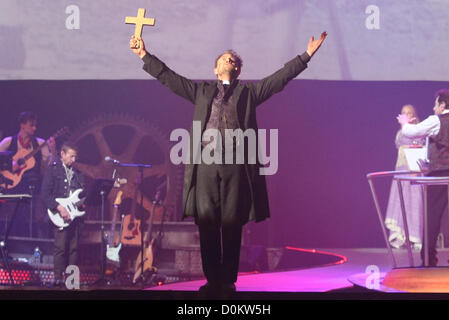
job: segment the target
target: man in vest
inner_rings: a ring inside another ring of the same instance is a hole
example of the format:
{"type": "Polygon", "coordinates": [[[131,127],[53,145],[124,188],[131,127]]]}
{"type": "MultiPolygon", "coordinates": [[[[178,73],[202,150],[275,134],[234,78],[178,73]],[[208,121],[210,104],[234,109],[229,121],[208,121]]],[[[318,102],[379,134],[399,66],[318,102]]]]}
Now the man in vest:
{"type": "MultiPolygon", "coordinates": [[[[449,176],[449,89],[443,89],[436,92],[433,110],[435,114],[417,124],[412,124],[413,119],[408,119],[406,115],[399,115],[397,118],[402,127],[402,133],[407,136],[412,137],[428,137],[429,141],[428,146],[428,152],[430,171],[427,176],[449,176]]],[[[436,243],[441,223],[441,218],[444,212],[448,202],[448,197],[447,186],[443,185],[428,186],[427,205],[428,212],[429,266],[436,266],[438,262],[436,248],[436,243]]],[[[425,243],[421,251],[421,256],[424,262],[424,251],[425,243]]]]}
{"type": "MultiPolygon", "coordinates": [[[[207,295],[219,293],[226,296],[236,290],[235,284],[238,272],[242,231],[242,227],[249,221],[261,221],[269,217],[269,208],[265,177],[260,173],[261,164],[245,160],[244,164],[217,162],[209,164],[203,162],[199,163],[192,157],[210,149],[211,139],[204,141],[203,133],[212,130],[220,132],[222,137],[231,130],[257,131],[256,114],[256,107],[284,88],[290,80],[307,68],[307,64],[327,36],[324,31],[318,40],[311,37],[306,52],[296,56],[275,73],[257,82],[244,83],[237,79],[241,72],[242,60],[233,50],[226,51],[216,59],[214,69],[217,80],[196,82],[176,74],[154,55],[148,52],[142,39],[132,37],[129,44],[131,50],[144,62],[143,69],[172,91],[194,104],[194,123],[200,123],[201,129],[202,144],[194,145],[192,131],[190,135],[190,158],[185,168],[183,199],[183,217],[194,217],[199,229],[202,264],[207,283],[199,290],[207,295]]],[[[236,143],[221,145],[222,139],[213,140],[213,152],[229,154],[236,149],[236,143]]],[[[255,148],[259,147],[256,137],[255,148]]]]}
{"type": "MultiPolygon", "coordinates": [[[[38,194],[41,181],[42,173],[56,154],[56,146],[54,138],[50,138],[45,146],[39,152],[34,155],[35,163],[34,167],[25,171],[19,184],[13,188],[4,191],[11,194],[31,194],[36,197],[33,197],[33,209],[37,204],[36,199],[38,194]]],[[[19,131],[16,135],[5,137],[0,143],[0,151],[12,151],[14,155],[20,150],[26,150],[28,153],[37,148],[45,142],[45,140],[34,136],[37,128],[37,118],[35,114],[31,112],[22,112],[19,117],[19,131]]],[[[18,212],[13,224],[11,234],[19,236],[25,236],[29,235],[29,228],[30,208],[21,207],[23,208],[18,212]]],[[[12,164],[13,171],[15,171],[23,166],[15,161],[12,164]]]]}
{"type": "Polygon", "coordinates": [[[81,219],[77,218],[72,221],[70,219],[70,215],[66,208],[59,204],[55,199],[60,198],[66,198],[70,196],[72,192],[78,189],[84,189],[85,186],[83,174],[73,166],[77,158],[77,147],[68,143],[64,143],[61,148],[60,155],[60,159],[51,163],[44,176],[42,184],[41,197],[47,208],[54,212],[59,214],[66,222],[70,223],[68,227],[61,229],[53,225],[54,237],[54,272],[55,280],[54,285],[64,287],[64,276],[67,266],[72,265],[77,265],[78,255],[78,247],[81,219]]]}

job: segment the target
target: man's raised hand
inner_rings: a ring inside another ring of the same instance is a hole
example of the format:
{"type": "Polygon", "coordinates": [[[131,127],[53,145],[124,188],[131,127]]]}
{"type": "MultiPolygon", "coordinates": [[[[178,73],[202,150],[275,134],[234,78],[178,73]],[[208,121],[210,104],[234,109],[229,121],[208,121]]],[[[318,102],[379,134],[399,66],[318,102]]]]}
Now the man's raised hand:
{"type": "Polygon", "coordinates": [[[324,40],[327,36],[327,34],[326,32],[322,32],[321,36],[318,40],[314,40],[314,37],[312,36],[309,41],[309,43],[307,48],[307,52],[311,58],[314,54],[320,47],[324,40]]]}
{"type": "Polygon", "coordinates": [[[141,58],[143,58],[144,57],[146,53],[145,46],[144,42],[141,37],[137,37],[137,38],[133,35],[130,40],[129,45],[130,43],[130,49],[141,58]]]}

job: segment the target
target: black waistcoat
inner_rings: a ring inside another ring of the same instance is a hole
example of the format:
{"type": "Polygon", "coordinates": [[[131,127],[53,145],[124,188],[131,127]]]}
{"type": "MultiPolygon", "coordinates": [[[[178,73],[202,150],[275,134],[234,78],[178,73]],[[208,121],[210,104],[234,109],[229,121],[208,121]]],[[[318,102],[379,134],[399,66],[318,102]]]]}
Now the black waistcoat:
{"type": "Polygon", "coordinates": [[[234,81],[226,90],[221,81],[218,81],[217,84],[218,91],[212,102],[210,115],[207,121],[206,129],[217,129],[220,133],[222,138],[222,142],[224,145],[225,135],[225,129],[231,129],[233,130],[239,127],[237,115],[235,111],[235,106],[236,104],[234,95],[233,95],[236,82],[234,81]]]}
{"type": "Polygon", "coordinates": [[[449,113],[439,115],[440,124],[440,128],[439,132],[436,136],[429,139],[429,150],[430,170],[433,171],[449,169],[449,113]]]}

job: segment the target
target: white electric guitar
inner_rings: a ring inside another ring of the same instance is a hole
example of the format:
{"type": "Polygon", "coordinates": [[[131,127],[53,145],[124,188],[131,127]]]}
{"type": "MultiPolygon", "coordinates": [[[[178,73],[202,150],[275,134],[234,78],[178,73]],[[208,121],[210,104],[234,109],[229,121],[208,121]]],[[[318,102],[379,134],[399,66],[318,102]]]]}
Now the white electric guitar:
{"type": "Polygon", "coordinates": [[[55,200],[62,206],[67,210],[70,216],[70,220],[71,221],[67,222],[63,219],[58,211],[54,212],[49,209],[47,211],[50,219],[55,226],[62,230],[70,225],[70,224],[75,218],[83,216],[86,212],[79,208],[84,202],[85,198],[80,198],[79,196],[83,189],[76,189],[70,196],[66,198],[56,198],[55,200]]]}
{"type": "Polygon", "coordinates": [[[113,217],[111,226],[111,230],[109,234],[107,247],[106,256],[108,260],[113,263],[119,263],[120,261],[119,253],[121,249],[122,245],[120,241],[122,231],[123,227],[123,216],[122,220],[119,239],[119,242],[116,246],[114,242],[115,238],[114,234],[115,232],[116,217],[118,213],[118,209],[120,205],[122,200],[122,196],[123,192],[122,191],[118,191],[116,198],[113,205],[112,217],[113,217]]]}

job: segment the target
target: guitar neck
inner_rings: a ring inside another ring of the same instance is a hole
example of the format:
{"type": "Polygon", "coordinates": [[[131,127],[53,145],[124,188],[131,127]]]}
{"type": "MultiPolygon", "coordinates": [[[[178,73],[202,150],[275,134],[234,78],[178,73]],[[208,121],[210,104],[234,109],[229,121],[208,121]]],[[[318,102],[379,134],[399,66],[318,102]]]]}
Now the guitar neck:
{"type": "Polygon", "coordinates": [[[114,242],[115,229],[116,221],[116,217],[118,210],[118,205],[114,204],[113,206],[114,208],[112,213],[113,217],[112,219],[111,228],[109,236],[109,238],[108,242],[109,246],[113,246],[114,242]]]}
{"type": "Polygon", "coordinates": [[[26,160],[30,159],[32,157],[37,153],[46,145],[47,145],[47,139],[43,144],[39,145],[36,149],[34,149],[27,154],[24,158],[26,160]]]}
{"type": "Polygon", "coordinates": [[[147,232],[145,235],[145,242],[148,243],[151,239],[152,230],[153,226],[154,217],[155,209],[157,205],[157,201],[153,201],[152,205],[152,209],[150,215],[150,219],[147,232]]]}
{"type": "MultiPolygon", "coordinates": [[[[48,139],[47,139],[40,145],[25,156],[24,159],[27,160],[32,157],[38,152],[45,146],[48,144],[48,139]]],[[[67,127],[63,127],[54,134],[53,137],[55,139],[68,131],[67,127]]]]}
{"type": "Polygon", "coordinates": [[[120,232],[119,239],[123,238],[122,237],[123,231],[124,221],[124,217],[126,216],[122,215],[121,217],[120,232]]]}

